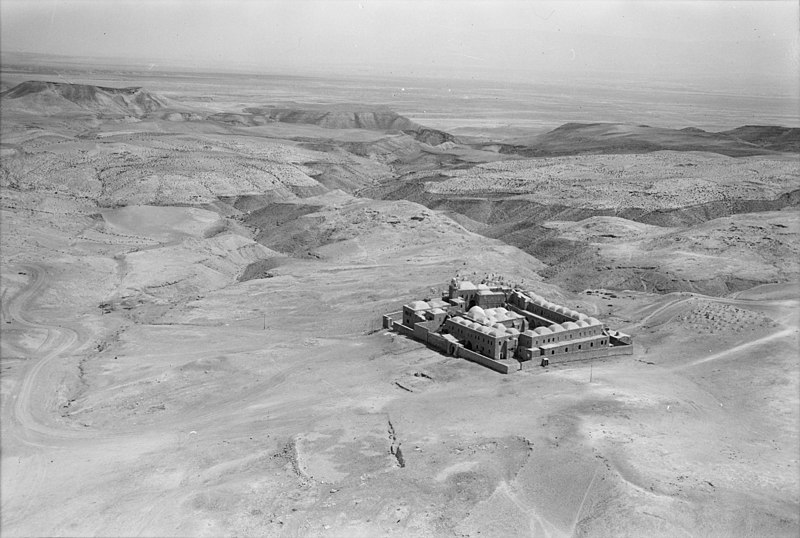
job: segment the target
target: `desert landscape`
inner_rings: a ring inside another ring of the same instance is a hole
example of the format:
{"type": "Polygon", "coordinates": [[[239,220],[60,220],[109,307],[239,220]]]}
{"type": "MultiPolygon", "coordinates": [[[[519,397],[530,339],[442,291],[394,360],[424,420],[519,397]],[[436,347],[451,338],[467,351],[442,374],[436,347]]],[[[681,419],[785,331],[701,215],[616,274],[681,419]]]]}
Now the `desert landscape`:
{"type": "Polygon", "coordinates": [[[647,126],[616,106],[576,111],[555,103],[509,127],[495,120],[518,115],[523,89],[472,86],[470,105],[405,81],[396,109],[388,106],[395,82],[375,81],[359,95],[363,80],[124,70],[59,63],[58,69],[21,57],[3,61],[0,101],[0,182],[2,454],[0,532],[8,536],[796,536],[800,529],[800,219],[800,127],[775,111],[775,124],[730,123],[747,115],[731,106],[720,124],[677,123],[671,107],[647,126]],[[542,367],[530,361],[513,375],[502,375],[381,327],[381,316],[418,297],[437,297],[456,274],[476,280],[502,278],[633,335],[635,354],[542,367]]]}

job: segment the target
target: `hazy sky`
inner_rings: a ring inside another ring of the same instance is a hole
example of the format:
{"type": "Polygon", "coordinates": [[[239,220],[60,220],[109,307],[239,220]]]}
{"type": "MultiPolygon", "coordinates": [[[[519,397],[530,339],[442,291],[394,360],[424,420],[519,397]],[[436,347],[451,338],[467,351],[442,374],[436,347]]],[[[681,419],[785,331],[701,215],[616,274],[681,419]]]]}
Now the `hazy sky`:
{"type": "Polygon", "coordinates": [[[340,1],[286,0],[263,1],[103,0],[0,0],[0,50],[87,56],[124,57],[160,65],[182,62],[192,66],[225,66],[278,71],[282,69],[425,75],[437,74],[537,80],[547,76],[659,79],[679,86],[685,83],[729,84],[797,92],[800,27],[800,1],[744,1],[509,1],[503,0],[463,1],[383,0],[340,1]]]}

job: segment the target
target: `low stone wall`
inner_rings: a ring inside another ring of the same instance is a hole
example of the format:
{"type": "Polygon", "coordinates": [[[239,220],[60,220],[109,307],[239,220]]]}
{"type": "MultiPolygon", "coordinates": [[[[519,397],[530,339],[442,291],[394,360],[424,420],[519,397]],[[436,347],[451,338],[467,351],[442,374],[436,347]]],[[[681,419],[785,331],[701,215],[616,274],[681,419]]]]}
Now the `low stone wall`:
{"type": "Polygon", "coordinates": [[[396,321],[393,324],[393,329],[399,333],[409,337],[414,338],[414,330],[396,321]]]}
{"type": "Polygon", "coordinates": [[[383,323],[383,328],[391,330],[394,328],[394,325],[402,320],[402,311],[397,311],[382,315],[383,323]]]}
{"type": "Polygon", "coordinates": [[[439,350],[444,354],[448,354],[449,347],[453,344],[451,342],[439,335],[434,333],[429,333],[427,339],[427,343],[439,350]]]}
{"type": "Polygon", "coordinates": [[[472,351],[468,350],[462,346],[459,346],[456,351],[456,357],[464,358],[473,362],[475,362],[498,372],[506,374],[519,369],[518,363],[504,362],[497,361],[472,351]],[[517,363],[517,367],[513,366],[517,363]]]}
{"type": "Polygon", "coordinates": [[[625,355],[633,355],[633,345],[627,345],[625,346],[616,346],[593,350],[580,351],[535,357],[533,358],[535,362],[544,358],[548,359],[550,364],[554,364],[592,359],[612,356],[625,355]]]}
{"type": "Polygon", "coordinates": [[[425,343],[429,342],[428,341],[428,336],[430,332],[424,323],[416,323],[413,330],[414,338],[425,343]]]}

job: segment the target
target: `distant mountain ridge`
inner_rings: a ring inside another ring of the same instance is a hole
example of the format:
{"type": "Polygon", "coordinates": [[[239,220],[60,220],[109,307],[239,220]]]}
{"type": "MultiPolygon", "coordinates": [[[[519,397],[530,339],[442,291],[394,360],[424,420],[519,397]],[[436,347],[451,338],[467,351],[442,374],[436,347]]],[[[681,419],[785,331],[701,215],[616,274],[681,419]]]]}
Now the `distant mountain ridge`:
{"type": "Polygon", "coordinates": [[[778,151],[783,151],[800,152],[800,128],[795,128],[775,126],[747,125],[730,130],[717,133],[748,142],[759,146],[778,151]]]}
{"type": "Polygon", "coordinates": [[[566,123],[544,134],[526,135],[495,141],[469,142],[444,131],[423,126],[385,106],[373,106],[362,104],[336,104],[320,105],[289,102],[271,106],[247,107],[241,112],[193,112],[141,87],[118,88],[50,81],[27,81],[0,93],[0,102],[4,108],[26,113],[47,115],[70,114],[86,114],[133,117],[139,118],[152,114],[171,121],[206,120],[236,125],[255,126],[273,122],[311,125],[328,129],[358,129],[389,132],[402,132],[425,144],[436,147],[448,143],[467,144],[474,148],[527,157],[542,157],[580,154],[641,153],[664,150],[685,151],[707,151],[732,156],[741,156],[774,153],[800,153],[800,128],[775,126],[747,125],[722,132],[709,132],[693,127],[675,129],[620,123],[566,123]]]}
{"type": "Polygon", "coordinates": [[[789,127],[752,125],[721,132],[709,132],[693,127],[675,129],[620,123],[573,123],[562,125],[546,133],[505,140],[501,152],[530,157],[541,157],[579,154],[644,153],[663,150],[684,151],[706,151],[732,156],[757,155],[778,152],[800,153],[800,128],[789,127]]]}
{"type": "Polygon", "coordinates": [[[113,88],[90,85],[43,81],[26,81],[0,94],[3,104],[14,103],[18,109],[34,112],[55,113],[62,109],[66,112],[87,111],[97,113],[141,116],[167,108],[169,104],[165,98],[155,95],[140,87],[113,88]]]}
{"type": "Polygon", "coordinates": [[[341,104],[322,107],[304,106],[258,107],[245,108],[244,112],[257,116],[261,116],[269,121],[275,121],[287,123],[308,124],[330,129],[361,129],[385,131],[401,131],[412,136],[419,141],[434,146],[447,142],[452,142],[456,140],[454,136],[446,132],[422,126],[384,106],[371,107],[362,105],[352,105],[341,104]]]}

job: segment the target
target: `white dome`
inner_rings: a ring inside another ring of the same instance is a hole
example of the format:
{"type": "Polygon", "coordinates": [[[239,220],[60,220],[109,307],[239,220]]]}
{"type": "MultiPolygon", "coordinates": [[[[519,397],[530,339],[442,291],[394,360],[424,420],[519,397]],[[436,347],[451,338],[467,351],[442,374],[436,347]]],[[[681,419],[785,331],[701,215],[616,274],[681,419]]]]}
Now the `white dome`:
{"type": "Polygon", "coordinates": [[[485,316],[486,314],[483,308],[482,308],[478,306],[473,306],[467,313],[473,316],[478,315],[485,316]]]}
{"type": "Polygon", "coordinates": [[[553,332],[559,332],[564,331],[564,327],[559,324],[556,323],[549,326],[549,329],[553,332]]]}
{"type": "Polygon", "coordinates": [[[589,318],[585,320],[590,326],[602,325],[602,323],[598,320],[596,318],[590,317],[589,318]]]}
{"type": "Polygon", "coordinates": [[[580,328],[584,328],[589,326],[589,325],[586,321],[580,320],[576,322],[576,325],[580,328]]]}
{"type": "Polygon", "coordinates": [[[580,328],[577,324],[571,321],[566,321],[568,322],[563,323],[563,328],[566,330],[572,330],[580,328]]]}
{"type": "Polygon", "coordinates": [[[539,327],[533,330],[533,332],[537,335],[541,335],[552,334],[553,331],[552,331],[546,327],[539,327]]]}

